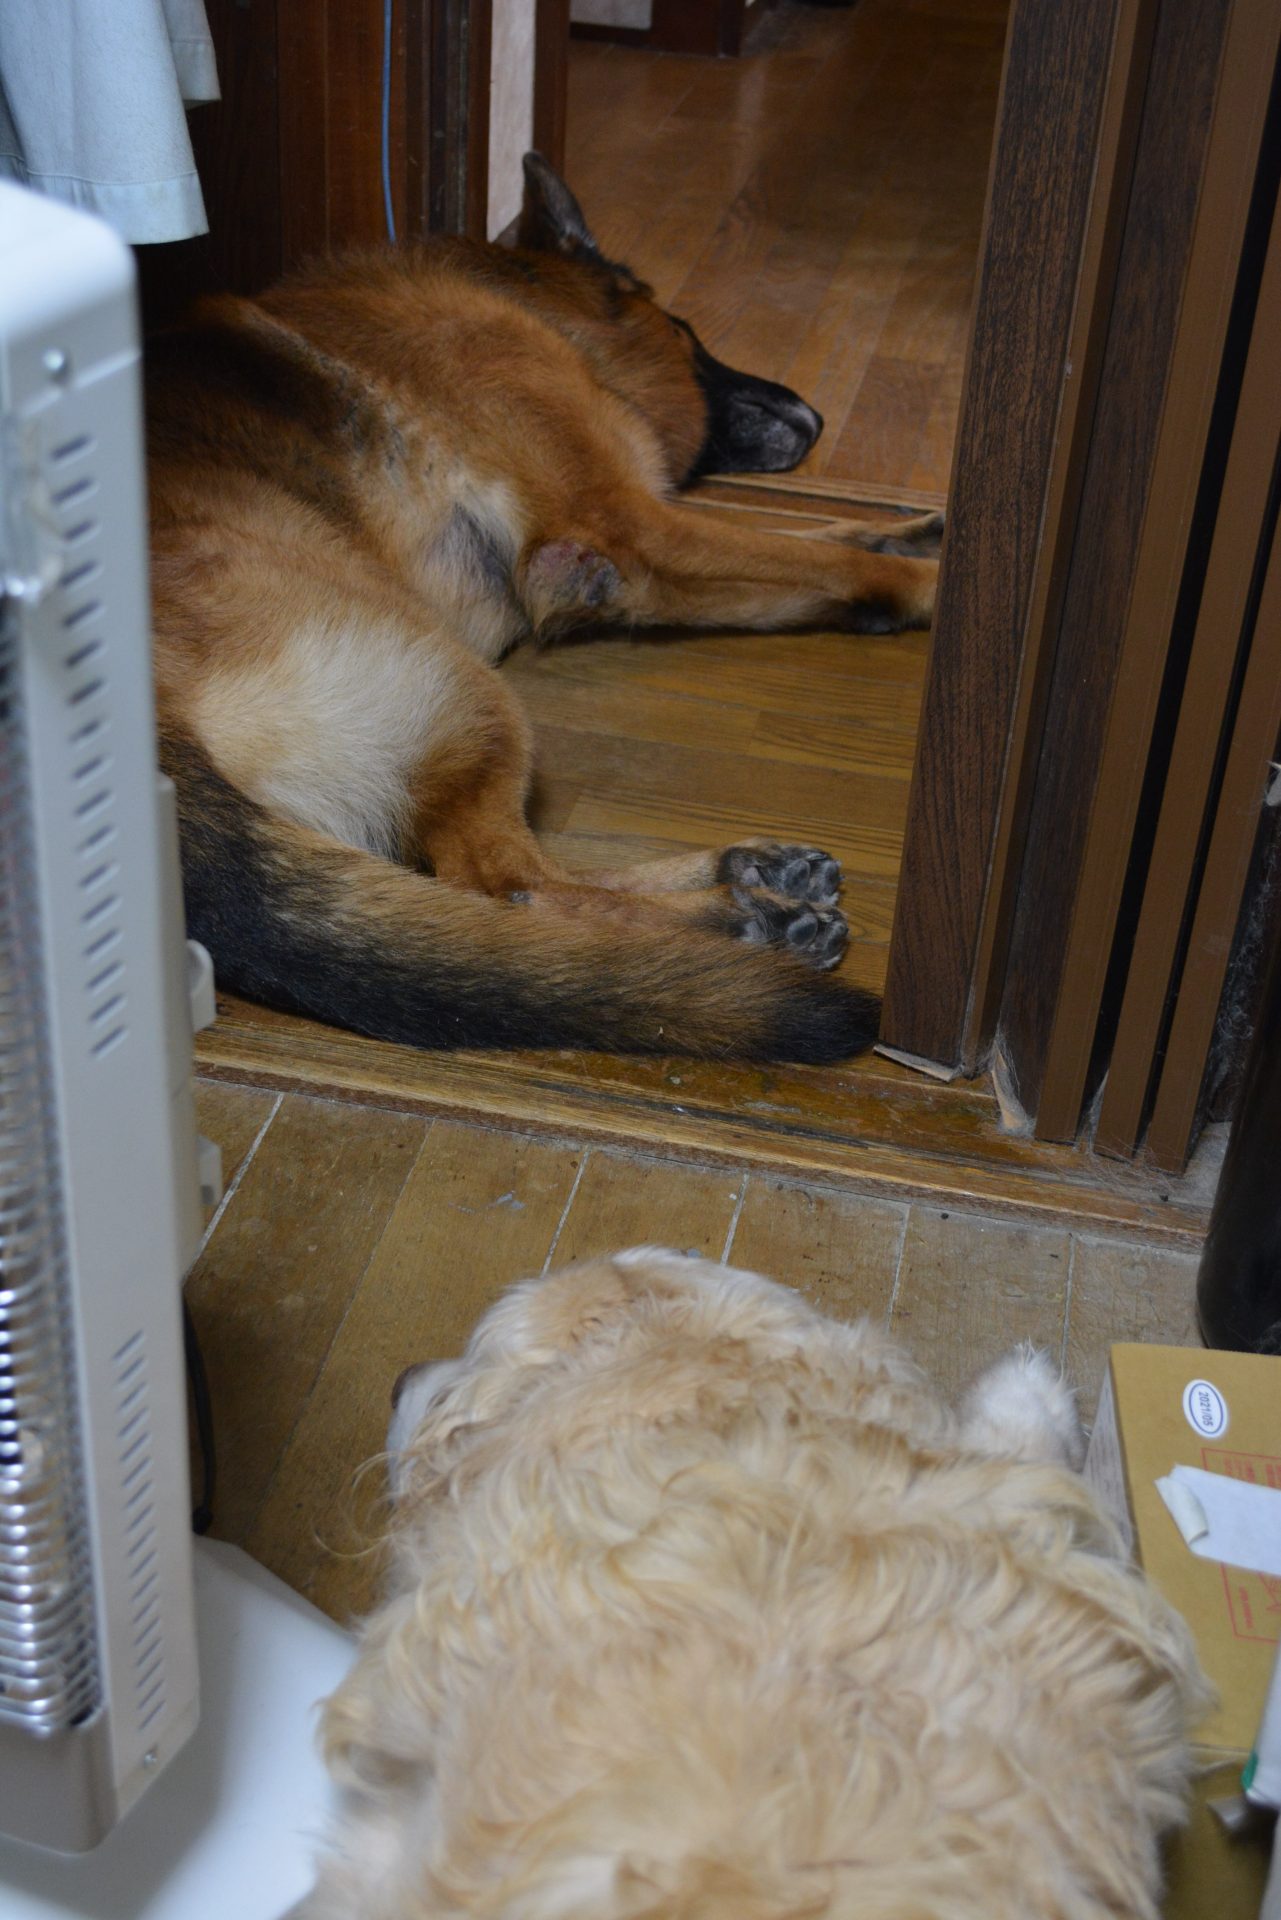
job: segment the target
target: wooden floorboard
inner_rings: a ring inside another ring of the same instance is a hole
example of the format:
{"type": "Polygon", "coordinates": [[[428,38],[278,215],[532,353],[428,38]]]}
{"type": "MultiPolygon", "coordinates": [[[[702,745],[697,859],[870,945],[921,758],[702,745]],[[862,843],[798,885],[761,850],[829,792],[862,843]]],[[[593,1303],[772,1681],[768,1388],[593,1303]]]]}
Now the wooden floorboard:
{"type": "Polygon", "coordinates": [[[330,1102],[284,1101],[245,1172],[230,1205],[186,1281],[186,1298],[200,1331],[211,1390],[223,1431],[219,1502],[220,1521],[238,1538],[251,1526],[279,1453],[288,1440],[298,1408],[310,1394],[355,1287],[383,1233],[427,1130],[422,1118],[330,1102]]]}
{"type": "Polygon", "coordinates": [[[740,60],[718,62],[575,41],[570,60],[567,171],[604,249],[651,279],[659,298],[691,320],[713,352],[736,366],[791,383],[825,416],[828,428],[804,466],[809,475],[947,488],[1007,11],[998,0],[862,0],[857,8],[832,10],[784,4],[760,17],[740,60]]]}

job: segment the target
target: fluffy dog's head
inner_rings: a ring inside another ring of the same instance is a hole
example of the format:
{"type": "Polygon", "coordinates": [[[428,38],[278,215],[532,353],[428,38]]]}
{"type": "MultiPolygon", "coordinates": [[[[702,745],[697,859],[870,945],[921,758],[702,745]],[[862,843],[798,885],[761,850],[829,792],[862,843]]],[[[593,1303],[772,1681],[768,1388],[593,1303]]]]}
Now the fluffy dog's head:
{"type": "Polygon", "coordinates": [[[1132,1568],[1077,1477],[1037,1457],[1036,1361],[1019,1362],[1019,1439],[999,1458],[965,1428],[879,1327],[838,1325],[770,1281],[653,1249],[640,1249],[514,1288],[484,1320],[463,1359],[404,1379],[392,1426],[397,1485],[391,1598],[367,1625],[355,1670],[326,1711],[326,1747],[347,1807],[310,1913],[325,1920],[776,1920],[813,1914],[852,1920],[1098,1920],[1121,1913],[1156,1920],[1156,1830],[1177,1815],[1188,1768],[1187,1728],[1202,1691],[1185,1629],[1132,1568]]]}

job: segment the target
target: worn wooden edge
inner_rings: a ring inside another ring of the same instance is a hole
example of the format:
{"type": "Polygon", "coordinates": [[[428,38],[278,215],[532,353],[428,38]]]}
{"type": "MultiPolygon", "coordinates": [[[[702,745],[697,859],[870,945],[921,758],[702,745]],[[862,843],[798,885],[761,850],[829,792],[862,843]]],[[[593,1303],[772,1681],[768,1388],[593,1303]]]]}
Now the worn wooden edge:
{"type": "MultiPolygon", "coordinates": [[[[1200,1246],[1208,1213],[1200,1199],[1178,1194],[1178,1185],[1078,1153],[1062,1169],[951,1158],[903,1148],[869,1130],[844,1134],[804,1118],[718,1107],[708,1100],[677,1101],[632,1089],[626,1099],[577,1083],[529,1058],[472,1058],[441,1067],[432,1054],[414,1055],[412,1078],[397,1048],[384,1069],[369,1065],[348,1037],[309,1030],[306,1060],[288,1030],[246,1029],[230,1019],[199,1037],[196,1070],[209,1079],[376,1106],[679,1160],[741,1167],[900,1201],[925,1200],[992,1215],[1038,1221],[1071,1220],[1079,1230],[1111,1237],[1136,1237],[1182,1248],[1200,1246]]],[[[938,1096],[937,1082],[922,1087],[922,1098],[938,1096]]]]}

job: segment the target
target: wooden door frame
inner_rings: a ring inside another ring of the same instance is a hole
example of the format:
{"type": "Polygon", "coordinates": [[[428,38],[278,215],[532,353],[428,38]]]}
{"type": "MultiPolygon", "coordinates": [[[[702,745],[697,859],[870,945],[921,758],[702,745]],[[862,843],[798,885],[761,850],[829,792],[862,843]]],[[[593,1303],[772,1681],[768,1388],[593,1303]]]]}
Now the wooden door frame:
{"type": "MultiPolygon", "coordinates": [[[[222,86],[222,98],[193,112],[190,124],[211,230],[193,240],[137,249],[145,324],[168,325],[198,294],[215,291],[256,292],[309,256],[332,247],[378,244],[386,235],[381,159],[382,68],[384,20],[383,0],[206,0],[222,86]]],[[[489,73],[492,0],[393,0],[389,146],[392,209],[398,240],[411,241],[443,230],[485,238],[488,206],[489,73]]],[[[545,90],[555,82],[554,65],[542,75],[545,90]]],[[[560,119],[563,139],[563,73],[560,119]]]]}
{"type": "Polygon", "coordinates": [[[559,172],[564,172],[567,130],[568,64],[571,0],[535,0],[535,43],[533,129],[533,147],[559,172]]]}
{"type": "Polygon", "coordinates": [[[1074,520],[1099,361],[1092,325],[1116,249],[1125,196],[1119,186],[1136,131],[1138,50],[1152,29],[1157,0],[1085,0],[1071,8],[1038,8],[1034,0],[1015,0],[1008,29],[949,501],[949,513],[887,975],[881,1040],[897,1051],[967,1073],[978,1071],[990,1043],[1046,694],[1052,614],[1063,589],[1064,533],[1074,520]],[[1020,353],[1009,349],[1010,313],[1036,313],[1036,331],[1020,353]]]}
{"type": "MultiPolygon", "coordinates": [[[[1242,380],[1261,246],[1276,195],[1281,19],[1247,0],[1099,0],[1068,10],[1016,0],[1010,25],[951,495],[951,508],[888,971],[882,1042],[895,1053],[970,1074],[990,1063],[1018,1114],[1044,1138],[1071,1140],[1110,1057],[1139,911],[1169,878],[1149,857],[1216,516],[1224,537],[1225,429],[1242,380]]],[[[1163,1165],[1182,1165],[1195,1115],[1185,1096],[1177,1125],[1164,1124],[1163,1165]]],[[[1256,449],[1247,519],[1267,534],[1267,451],[1256,449]]],[[[1120,1048],[1117,1067],[1152,1081],[1160,1007],[1142,1053],[1120,1048]]],[[[1217,1001],[1182,1019],[1207,1045],[1217,1001]]],[[[1225,894],[1216,934],[1221,963],[1235,926],[1225,894]]],[[[1147,1105],[1140,1092],[1123,1149],[1133,1152],[1147,1105]]],[[[1246,756],[1254,791],[1262,773],[1254,727],[1246,756]]]]}
{"type": "Polygon", "coordinates": [[[415,79],[404,123],[410,162],[419,197],[413,209],[414,237],[436,232],[459,233],[482,241],[487,239],[492,28],[492,0],[405,0],[409,35],[408,66],[415,79]]]}
{"type": "Polygon", "coordinates": [[[1159,1165],[1178,1167],[1187,1156],[1190,1122],[1215,1012],[1223,990],[1230,958],[1214,931],[1226,916],[1236,917],[1245,894],[1258,826],[1258,771],[1274,757],[1281,732],[1281,580],[1275,529],[1269,546],[1270,495],[1281,442],[1281,372],[1274,343],[1281,334],[1281,200],[1274,210],[1260,283],[1258,309],[1249,347],[1171,757],[1153,848],[1153,867],[1169,873],[1170,884],[1144,896],[1107,1084],[1098,1117],[1095,1143],[1101,1151],[1124,1155],[1143,1125],[1151,1089],[1150,1061],[1158,1052],[1163,1001],[1143,988],[1154,979],[1191,987],[1176,1016],[1162,1053],[1147,1151],[1159,1165]],[[1239,713],[1210,828],[1203,812],[1234,700],[1239,713]],[[1195,870],[1202,835],[1211,834],[1200,879],[1195,870]],[[1250,636],[1248,661],[1242,673],[1242,636],[1250,636]],[[1190,928],[1186,902],[1198,901],[1190,928]]]}

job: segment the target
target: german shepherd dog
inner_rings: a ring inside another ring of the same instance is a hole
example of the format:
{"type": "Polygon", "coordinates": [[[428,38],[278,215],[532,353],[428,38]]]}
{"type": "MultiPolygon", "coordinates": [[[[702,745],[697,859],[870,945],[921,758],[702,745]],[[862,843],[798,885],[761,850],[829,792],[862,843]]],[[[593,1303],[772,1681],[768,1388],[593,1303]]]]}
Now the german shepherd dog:
{"type": "Polygon", "coordinates": [[[494,664],[515,643],[607,623],[776,629],[820,621],[880,632],[928,621],[937,563],[912,547],[938,530],[933,519],[854,534],[867,545],[814,542],[711,525],[672,496],[699,473],[794,466],[820,433],[821,419],[788,389],[721,366],[630,272],[603,259],[568,188],[532,154],[518,245],[512,250],[454,240],[324,261],[254,299],[211,299],[149,352],[148,407],[156,671],[162,764],[177,784],[188,925],[229,989],[377,1037],[423,1046],[557,1046],[815,1061],[847,1057],[874,1037],[875,999],[827,974],[845,944],[837,864],[818,850],[756,842],[580,877],[563,872],[540,847],[524,819],[532,760],[530,727],[494,664]]]}

